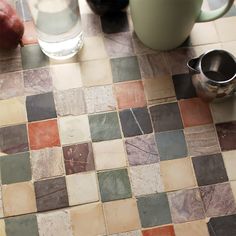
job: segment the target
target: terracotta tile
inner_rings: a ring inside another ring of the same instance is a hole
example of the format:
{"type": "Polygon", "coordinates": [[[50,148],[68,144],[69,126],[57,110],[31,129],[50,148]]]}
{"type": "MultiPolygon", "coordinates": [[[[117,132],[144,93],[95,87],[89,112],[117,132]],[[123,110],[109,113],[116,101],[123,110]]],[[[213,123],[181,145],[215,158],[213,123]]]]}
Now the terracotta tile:
{"type": "Polygon", "coordinates": [[[60,142],[59,135],[58,131],[57,120],[48,120],[50,121],[45,121],[30,123],[28,125],[29,138],[30,146],[31,150],[36,150],[48,147],[60,146],[60,142]]]}
{"type": "Polygon", "coordinates": [[[229,180],[236,180],[236,174],[235,170],[236,162],[236,150],[231,150],[233,151],[224,152],[222,153],[225,166],[229,180]]]}
{"type": "Polygon", "coordinates": [[[92,14],[82,14],[81,16],[82,26],[83,32],[86,37],[96,36],[102,33],[101,23],[100,18],[98,15],[92,14]]]}
{"type": "Polygon", "coordinates": [[[137,230],[133,231],[123,233],[113,234],[110,236],[142,236],[142,234],[140,230],[137,230]]]}
{"type": "Polygon", "coordinates": [[[183,121],[184,127],[188,127],[202,125],[213,123],[211,113],[209,107],[209,105],[198,98],[193,98],[191,99],[181,100],[179,101],[179,105],[183,121]]]}
{"type": "Polygon", "coordinates": [[[165,226],[151,229],[145,230],[142,231],[143,235],[144,236],[175,236],[175,234],[174,229],[172,225],[168,225],[170,226],[165,226]]]}
{"type": "Polygon", "coordinates": [[[6,236],[5,227],[5,221],[4,220],[0,220],[0,235],[2,236],[6,236]]]}
{"type": "Polygon", "coordinates": [[[37,35],[34,23],[32,22],[34,21],[26,21],[28,22],[24,22],[24,34],[22,40],[23,44],[25,45],[30,44],[34,44],[38,42],[37,39],[37,35]]]}

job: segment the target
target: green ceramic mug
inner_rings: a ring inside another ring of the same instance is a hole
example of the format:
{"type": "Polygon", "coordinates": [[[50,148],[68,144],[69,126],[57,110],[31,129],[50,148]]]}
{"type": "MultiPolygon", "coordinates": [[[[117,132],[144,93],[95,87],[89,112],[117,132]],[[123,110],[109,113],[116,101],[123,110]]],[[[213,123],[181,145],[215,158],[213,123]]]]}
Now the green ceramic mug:
{"type": "Polygon", "coordinates": [[[147,46],[154,49],[161,50],[169,50],[177,47],[185,41],[189,35],[193,27],[196,22],[206,22],[214,20],[219,18],[222,16],[230,9],[234,2],[234,0],[228,0],[226,4],[220,8],[215,10],[209,11],[201,11],[203,0],[130,0],[130,9],[135,31],[140,40],[147,46]]]}

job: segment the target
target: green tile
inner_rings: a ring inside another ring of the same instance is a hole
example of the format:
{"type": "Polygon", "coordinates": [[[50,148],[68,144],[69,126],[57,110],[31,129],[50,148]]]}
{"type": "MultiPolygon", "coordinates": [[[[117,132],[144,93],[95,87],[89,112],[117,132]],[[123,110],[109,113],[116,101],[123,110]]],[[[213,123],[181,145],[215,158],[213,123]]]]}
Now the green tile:
{"type": "Polygon", "coordinates": [[[118,116],[116,112],[112,112],[110,113],[106,113],[102,114],[94,115],[89,116],[89,121],[91,133],[92,140],[95,142],[109,140],[117,139],[121,138],[120,126],[119,125],[118,116]]]}
{"type": "Polygon", "coordinates": [[[31,180],[31,167],[30,162],[29,152],[28,152],[23,153],[10,155],[0,157],[0,166],[1,174],[2,184],[8,184],[20,182],[23,182],[31,180]]]}
{"type": "Polygon", "coordinates": [[[98,173],[99,186],[100,188],[102,202],[105,202],[115,200],[128,198],[132,197],[131,188],[128,175],[127,169],[123,169],[119,170],[109,171],[98,173]]]}
{"type": "Polygon", "coordinates": [[[117,82],[127,81],[136,80],[140,80],[141,78],[141,76],[137,59],[136,57],[126,57],[124,58],[119,58],[111,59],[111,64],[113,77],[113,81],[116,83],[117,82]]]}
{"type": "Polygon", "coordinates": [[[6,232],[7,236],[37,236],[39,235],[38,231],[37,220],[35,215],[23,215],[25,216],[21,216],[9,218],[5,219],[6,232]]]}
{"type": "Polygon", "coordinates": [[[139,197],[137,202],[138,206],[139,213],[141,221],[142,227],[147,228],[145,227],[150,227],[167,224],[171,223],[171,217],[169,205],[168,200],[166,193],[157,193],[159,194],[154,194],[141,197],[139,197]]]}

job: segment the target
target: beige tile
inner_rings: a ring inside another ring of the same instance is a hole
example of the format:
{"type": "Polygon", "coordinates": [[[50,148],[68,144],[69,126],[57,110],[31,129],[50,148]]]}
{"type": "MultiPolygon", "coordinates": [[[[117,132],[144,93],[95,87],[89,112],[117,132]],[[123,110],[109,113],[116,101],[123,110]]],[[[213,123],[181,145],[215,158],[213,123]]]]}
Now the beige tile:
{"type": "Polygon", "coordinates": [[[210,50],[217,49],[221,49],[222,47],[220,43],[216,43],[218,44],[212,44],[204,45],[196,46],[194,47],[194,51],[197,57],[198,56],[199,56],[206,52],[210,50]]]}
{"type": "Polygon", "coordinates": [[[127,200],[114,201],[105,203],[104,206],[104,210],[107,228],[109,234],[119,233],[129,231],[135,230],[140,228],[140,222],[139,217],[136,200],[134,199],[125,199],[127,200]]]}
{"type": "Polygon", "coordinates": [[[93,143],[93,148],[96,166],[97,171],[98,170],[103,170],[107,169],[118,168],[126,166],[126,159],[124,147],[122,140],[112,140],[110,141],[109,141],[93,143]]]}
{"type": "MultiPolygon", "coordinates": [[[[0,184],[0,218],[2,218],[4,216],[3,211],[2,198],[2,189],[0,184]]],[[[1,235],[1,234],[0,233],[0,235],[1,235]]]]}
{"type": "Polygon", "coordinates": [[[161,174],[165,190],[166,191],[170,191],[175,190],[192,187],[196,186],[196,182],[190,158],[183,158],[174,160],[166,161],[162,161],[160,164],[161,174]]]}
{"type": "Polygon", "coordinates": [[[97,181],[96,173],[94,172],[89,172],[85,173],[82,173],[71,175],[66,176],[67,189],[68,193],[69,201],[70,206],[75,205],[86,203],[94,202],[99,200],[98,188],[97,181]]]}
{"type": "Polygon", "coordinates": [[[5,224],[4,220],[0,220],[0,236],[6,236],[5,229],[5,224]]]}
{"type": "Polygon", "coordinates": [[[232,181],[230,182],[232,190],[235,200],[236,202],[236,181],[232,181]]]}
{"type": "Polygon", "coordinates": [[[142,236],[141,230],[135,230],[137,231],[132,231],[123,233],[113,234],[109,236],[142,236]]]}
{"type": "Polygon", "coordinates": [[[23,123],[27,122],[26,108],[25,103],[25,98],[23,97],[17,97],[19,98],[14,98],[0,101],[0,126],[5,126],[23,123]]]}
{"type": "Polygon", "coordinates": [[[30,213],[35,212],[37,211],[36,207],[36,203],[35,198],[36,200],[33,184],[30,182],[22,182],[20,183],[13,184],[7,185],[3,185],[2,188],[2,194],[4,210],[4,215],[7,216],[11,216],[30,213]]]}
{"type": "Polygon", "coordinates": [[[232,150],[234,151],[230,151],[224,152],[222,153],[224,161],[225,166],[229,180],[236,180],[236,173],[235,169],[236,165],[236,150],[232,150]]]}
{"type": "Polygon", "coordinates": [[[201,221],[194,221],[186,223],[180,224],[178,224],[174,225],[175,232],[176,236],[209,236],[209,235],[206,223],[204,220],[199,220],[201,221]]]}
{"type": "Polygon", "coordinates": [[[76,207],[72,208],[70,211],[72,225],[73,235],[76,236],[89,236],[106,235],[106,231],[103,213],[102,206],[100,203],[92,203],[94,204],[89,204],[76,207]]]}
{"type": "Polygon", "coordinates": [[[236,41],[230,41],[232,42],[228,42],[222,43],[222,49],[223,49],[228,51],[236,57],[236,41]]]}

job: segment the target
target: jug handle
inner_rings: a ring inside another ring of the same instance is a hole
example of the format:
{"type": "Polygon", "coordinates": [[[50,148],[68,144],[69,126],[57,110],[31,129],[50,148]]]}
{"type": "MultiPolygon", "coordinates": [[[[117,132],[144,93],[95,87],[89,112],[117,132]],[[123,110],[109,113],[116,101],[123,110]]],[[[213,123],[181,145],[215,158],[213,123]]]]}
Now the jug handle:
{"type": "Polygon", "coordinates": [[[207,22],[215,20],[219,18],[229,11],[234,2],[234,0],[228,0],[228,2],[223,6],[218,9],[210,11],[201,11],[200,14],[197,19],[196,22],[207,22]]]}

